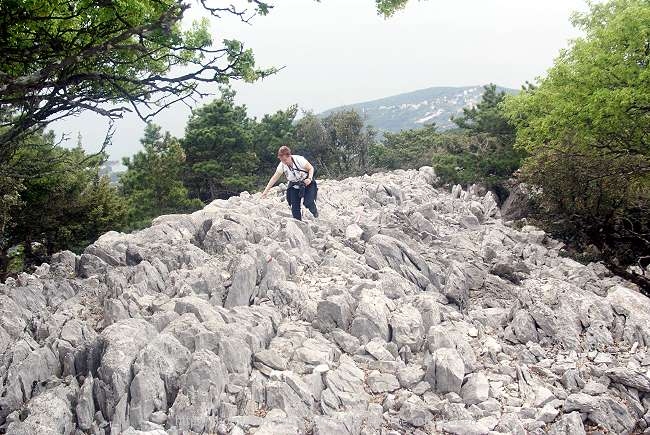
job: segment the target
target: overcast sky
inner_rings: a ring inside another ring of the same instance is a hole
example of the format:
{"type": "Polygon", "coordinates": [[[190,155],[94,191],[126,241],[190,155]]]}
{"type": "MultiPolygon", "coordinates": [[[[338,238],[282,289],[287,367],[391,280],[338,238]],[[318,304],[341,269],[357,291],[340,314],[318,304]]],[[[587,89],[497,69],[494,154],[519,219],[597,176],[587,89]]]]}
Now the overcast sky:
{"type": "MultiPolygon", "coordinates": [[[[377,15],[373,0],[278,0],[268,16],[254,18],[251,26],[232,19],[214,21],[211,28],[215,41],[234,38],[242,41],[255,52],[257,65],[284,67],[279,73],[262,81],[251,84],[233,83],[237,93],[236,101],[247,106],[250,115],[258,117],[297,104],[303,109],[319,112],[336,106],[370,100],[433,86],[470,86],[493,82],[502,86],[517,88],[545,73],[561,49],[567,47],[568,40],[580,34],[568,22],[572,11],[587,9],[583,0],[412,0],[407,7],[391,18],[385,19],[377,15]]],[[[73,146],[80,132],[88,149],[96,149],[104,137],[107,122],[91,113],[53,124],[56,133],[67,133],[73,146]]],[[[134,116],[117,122],[110,154],[115,159],[131,155],[139,149],[144,124],[134,116]]],[[[176,136],[181,136],[190,110],[179,103],[153,120],[176,136]]],[[[196,4],[190,11],[188,19],[201,13],[196,4]]]]}

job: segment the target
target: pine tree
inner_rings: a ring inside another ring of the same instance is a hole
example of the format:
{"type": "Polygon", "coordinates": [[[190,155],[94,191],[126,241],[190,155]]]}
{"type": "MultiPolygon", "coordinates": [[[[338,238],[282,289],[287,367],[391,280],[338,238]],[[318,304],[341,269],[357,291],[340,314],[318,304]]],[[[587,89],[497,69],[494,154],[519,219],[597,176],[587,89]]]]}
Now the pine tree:
{"type": "Polygon", "coordinates": [[[224,87],[220,98],[194,111],[187,124],[182,145],[187,157],[184,180],[192,198],[198,198],[205,202],[218,198],[226,198],[246,190],[252,190],[256,184],[256,172],[260,161],[253,148],[254,123],[247,115],[245,106],[237,106],[234,102],[235,92],[224,87]]]}
{"type": "Polygon", "coordinates": [[[178,140],[166,132],[161,134],[161,127],[150,123],[145,128],[144,136],[140,141],[145,151],[139,152],[131,158],[126,158],[122,160],[128,170],[120,178],[122,194],[127,198],[129,205],[129,228],[141,228],[149,224],[153,218],[165,214],[190,212],[202,207],[202,202],[188,199],[188,192],[183,183],[181,177],[185,160],[185,155],[178,140]]]}

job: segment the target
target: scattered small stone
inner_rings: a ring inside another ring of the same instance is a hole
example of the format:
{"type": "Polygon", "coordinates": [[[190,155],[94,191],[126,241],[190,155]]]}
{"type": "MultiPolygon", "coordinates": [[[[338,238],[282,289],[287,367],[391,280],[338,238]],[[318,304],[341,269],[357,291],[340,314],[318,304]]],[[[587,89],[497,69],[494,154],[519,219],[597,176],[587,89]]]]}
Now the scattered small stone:
{"type": "Polygon", "coordinates": [[[485,401],[488,399],[490,386],[488,378],[483,373],[474,373],[467,377],[460,393],[464,402],[468,405],[477,404],[485,401]]]}
{"type": "Polygon", "coordinates": [[[605,353],[599,352],[595,358],[594,358],[593,362],[597,364],[612,364],[614,361],[613,357],[608,353],[605,353]]]}
{"type": "Polygon", "coordinates": [[[376,359],[380,361],[387,361],[394,360],[393,356],[382,344],[379,340],[373,340],[369,342],[365,345],[366,351],[376,359]]]}
{"type": "Polygon", "coordinates": [[[399,382],[395,376],[390,374],[381,373],[378,371],[372,371],[368,376],[366,381],[370,389],[374,394],[379,393],[392,392],[398,390],[400,386],[399,382]]]}

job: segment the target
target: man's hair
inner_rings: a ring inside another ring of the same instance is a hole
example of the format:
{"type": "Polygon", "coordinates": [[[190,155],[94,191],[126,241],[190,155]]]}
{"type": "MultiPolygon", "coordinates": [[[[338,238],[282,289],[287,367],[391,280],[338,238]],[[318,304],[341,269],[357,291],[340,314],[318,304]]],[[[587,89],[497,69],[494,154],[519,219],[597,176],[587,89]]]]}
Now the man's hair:
{"type": "Polygon", "coordinates": [[[280,147],[278,151],[278,157],[283,156],[290,156],[291,154],[291,150],[288,146],[284,145],[280,147]]]}

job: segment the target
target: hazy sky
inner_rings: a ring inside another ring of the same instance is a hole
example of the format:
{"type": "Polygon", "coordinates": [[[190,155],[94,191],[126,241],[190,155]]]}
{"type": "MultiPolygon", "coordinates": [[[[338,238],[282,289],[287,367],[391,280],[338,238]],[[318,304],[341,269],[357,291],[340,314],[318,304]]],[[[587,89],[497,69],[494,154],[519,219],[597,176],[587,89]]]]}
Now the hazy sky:
{"type": "MultiPolygon", "coordinates": [[[[373,0],[277,0],[269,16],[254,18],[251,26],[232,19],[214,21],[211,28],[215,41],[234,38],[242,41],[255,52],[257,65],[284,67],[279,73],[255,84],[233,83],[237,93],[236,102],[247,105],[250,116],[258,116],[297,104],[302,108],[319,112],[336,106],[370,100],[433,86],[469,86],[493,82],[502,86],[517,88],[526,81],[544,74],[562,48],[579,33],[569,23],[570,12],[587,9],[583,0],[412,0],[406,8],[387,20],[376,14],[373,0]]],[[[80,132],[89,149],[97,148],[106,130],[107,122],[91,113],[53,124],[55,131],[69,134],[71,146],[80,132]]],[[[137,117],[131,116],[117,122],[110,154],[115,159],[134,154],[139,148],[144,125],[137,117]]],[[[190,110],[179,103],[153,120],[175,135],[181,136],[190,110]]],[[[200,8],[194,4],[187,18],[198,16],[200,8]]]]}

